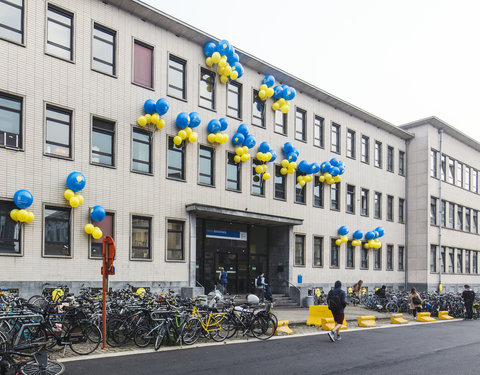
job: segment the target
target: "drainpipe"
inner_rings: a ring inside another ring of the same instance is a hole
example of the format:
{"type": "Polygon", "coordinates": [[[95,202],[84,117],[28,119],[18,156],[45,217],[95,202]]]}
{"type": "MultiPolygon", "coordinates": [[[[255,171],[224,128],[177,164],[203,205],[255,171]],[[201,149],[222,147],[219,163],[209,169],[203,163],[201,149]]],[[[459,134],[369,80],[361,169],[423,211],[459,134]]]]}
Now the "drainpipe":
{"type": "Polygon", "coordinates": [[[408,228],[409,224],[408,213],[409,200],[408,195],[408,185],[409,187],[408,179],[409,173],[408,162],[409,148],[410,144],[410,140],[406,140],[405,145],[406,145],[405,152],[405,159],[404,163],[405,173],[405,204],[404,211],[405,209],[404,216],[405,230],[404,253],[405,281],[405,290],[408,290],[408,232],[408,228]]]}
{"type": "MultiPolygon", "coordinates": [[[[445,213],[443,212],[442,197],[442,180],[441,176],[442,170],[442,155],[443,133],[443,129],[438,129],[439,139],[439,175],[438,190],[440,210],[440,215],[438,235],[439,256],[439,279],[438,290],[440,294],[442,290],[442,265],[443,261],[442,256],[442,218],[445,213]]],[[[444,177],[447,172],[445,167],[444,177]]]]}

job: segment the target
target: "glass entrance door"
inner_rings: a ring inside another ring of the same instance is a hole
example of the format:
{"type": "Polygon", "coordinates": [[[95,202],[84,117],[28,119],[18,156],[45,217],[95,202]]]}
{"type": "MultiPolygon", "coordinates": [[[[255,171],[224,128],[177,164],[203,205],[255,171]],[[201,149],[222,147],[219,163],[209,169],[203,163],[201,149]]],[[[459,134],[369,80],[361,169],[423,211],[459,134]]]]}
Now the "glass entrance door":
{"type": "Polygon", "coordinates": [[[218,268],[223,267],[227,272],[227,278],[228,282],[227,287],[227,292],[231,294],[238,294],[238,255],[231,253],[220,252],[215,254],[215,269],[217,270],[216,275],[218,281],[220,272],[218,268]]]}

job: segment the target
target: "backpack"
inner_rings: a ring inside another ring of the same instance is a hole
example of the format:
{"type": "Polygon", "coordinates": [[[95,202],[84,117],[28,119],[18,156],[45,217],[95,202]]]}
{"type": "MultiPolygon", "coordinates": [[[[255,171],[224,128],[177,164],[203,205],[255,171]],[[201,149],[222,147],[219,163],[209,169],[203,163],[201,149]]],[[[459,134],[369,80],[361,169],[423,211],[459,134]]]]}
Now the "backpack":
{"type": "Polygon", "coordinates": [[[412,303],[415,305],[421,305],[422,303],[421,299],[415,296],[412,299],[412,303]]]}
{"type": "Polygon", "coordinates": [[[328,300],[328,308],[333,312],[331,313],[335,313],[341,310],[341,303],[340,296],[337,294],[332,293],[329,299],[328,300]]]}
{"type": "Polygon", "coordinates": [[[256,279],[255,284],[256,287],[258,287],[262,286],[261,278],[259,275],[256,279]]]}
{"type": "Polygon", "coordinates": [[[463,297],[465,302],[473,302],[475,299],[475,295],[474,291],[471,290],[467,290],[463,292],[463,297]]]}

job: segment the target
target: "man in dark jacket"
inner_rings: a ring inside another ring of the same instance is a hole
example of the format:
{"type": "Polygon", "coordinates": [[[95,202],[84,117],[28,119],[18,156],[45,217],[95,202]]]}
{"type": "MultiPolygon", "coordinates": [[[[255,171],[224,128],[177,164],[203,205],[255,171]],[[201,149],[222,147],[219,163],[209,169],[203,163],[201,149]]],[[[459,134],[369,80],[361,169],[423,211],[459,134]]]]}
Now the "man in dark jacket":
{"type": "Polygon", "coordinates": [[[342,285],[340,281],[336,281],[334,289],[330,290],[327,296],[327,303],[333,315],[335,323],[335,327],[327,334],[332,342],[336,340],[341,340],[340,331],[343,324],[344,318],[344,309],[347,305],[346,298],[346,293],[341,288],[342,285]]]}
{"type": "Polygon", "coordinates": [[[473,305],[475,298],[475,293],[472,289],[471,290],[469,285],[464,285],[465,290],[462,293],[462,298],[464,301],[466,311],[466,315],[465,319],[469,320],[473,318],[473,305]]]}

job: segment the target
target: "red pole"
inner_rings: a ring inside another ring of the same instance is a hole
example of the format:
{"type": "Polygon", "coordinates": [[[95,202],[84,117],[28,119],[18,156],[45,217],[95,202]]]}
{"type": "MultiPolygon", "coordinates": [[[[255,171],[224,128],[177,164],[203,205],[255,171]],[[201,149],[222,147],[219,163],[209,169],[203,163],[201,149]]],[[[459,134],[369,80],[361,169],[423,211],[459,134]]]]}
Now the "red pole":
{"type": "Polygon", "coordinates": [[[102,349],[106,349],[107,343],[106,344],[107,333],[106,324],[107,326],[106,319],[106,307],[107,285],[108,273],[107,266],[108,252],[109,248],[108,243],[104,238],[102,251],[103,259],[102,275],[103,281],[103,286],[102,319],[103,323],[102,327],[103,331],[103,344],[102,349]]]}

